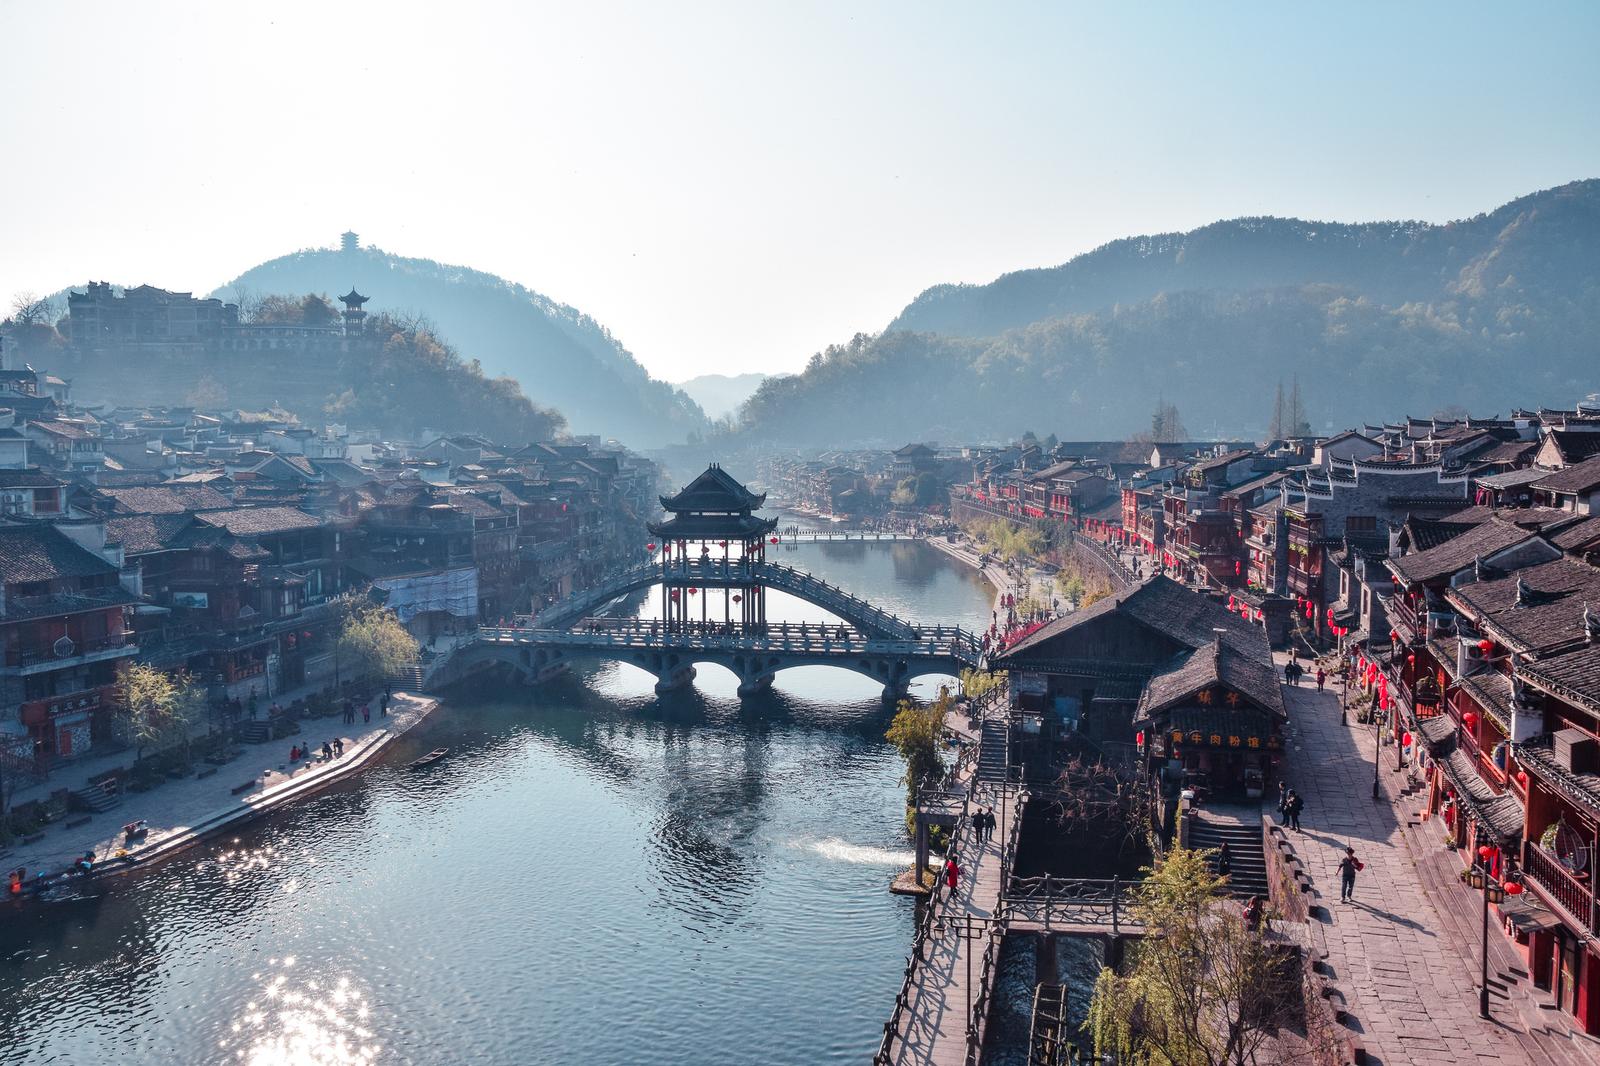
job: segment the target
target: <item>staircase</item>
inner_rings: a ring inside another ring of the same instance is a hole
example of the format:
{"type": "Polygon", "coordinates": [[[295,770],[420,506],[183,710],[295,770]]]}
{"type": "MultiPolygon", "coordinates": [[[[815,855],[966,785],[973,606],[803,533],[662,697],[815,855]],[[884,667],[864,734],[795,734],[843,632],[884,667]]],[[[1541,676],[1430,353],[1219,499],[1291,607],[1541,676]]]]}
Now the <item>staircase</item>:
{"type": "Polygon", "coordinates": [[[424,666],[419,662],[414,662],[400,668],[390,675],[387,680],[398,690],[415,693],[419,693],[423,689],[426,671],[424,666]]]}
{"type": "MultiPolygon", "coordinates": [[[[1229,886],[1232,895],[1237,897],[1268,896],[1268,883],[1265,857],[1260,824],[1201,813],[1194,816],[1190,831],[1190,847],[1197,849],[1218,849],[1225,840],[1230,848],[1232,864],[1229,886]]],[[[1211,861],[1212,869],[1216,873],[1216,861],[1214,856],[1211,861]]]]}
{"type": "Polygon", "coordinates": [[[980,723],[979,756],[974,779],[979,782],[997,784],[1005,782],[1008,777],[1008,726],[1004,721],[986,718],[980,723]]]}
{"type": "Polygon", "coordinates": [[[270,723],[266,721],[248,720],[239,723],[237,728],[238,738],[242,743],[257,744],[266,743],[272,739],[272,731],[270,723]]]}
{"type": "Polygon", "coordinates": [[[70,797],[74,805],[98,813],[109,810],[119,805],[121,801],[121,793],[114,786],[108,787],[108,782],[101,782],[70,793],[70,797]]]}

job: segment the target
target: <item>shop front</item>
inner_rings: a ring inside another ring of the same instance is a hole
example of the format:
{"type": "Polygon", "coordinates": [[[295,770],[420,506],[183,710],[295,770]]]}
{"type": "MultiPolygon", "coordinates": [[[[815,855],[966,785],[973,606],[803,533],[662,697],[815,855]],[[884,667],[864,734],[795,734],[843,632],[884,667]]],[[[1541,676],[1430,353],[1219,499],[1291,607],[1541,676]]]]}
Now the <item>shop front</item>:
{"type": "Polygon", "coordinates": [[[55,760],[81,757],[91,751],[95,737],[109,736],[111,711],[115,700],[115,685],[105,685],[27,702],[21,704],[19,716],[33,740],[36,757],[55,760]]]}

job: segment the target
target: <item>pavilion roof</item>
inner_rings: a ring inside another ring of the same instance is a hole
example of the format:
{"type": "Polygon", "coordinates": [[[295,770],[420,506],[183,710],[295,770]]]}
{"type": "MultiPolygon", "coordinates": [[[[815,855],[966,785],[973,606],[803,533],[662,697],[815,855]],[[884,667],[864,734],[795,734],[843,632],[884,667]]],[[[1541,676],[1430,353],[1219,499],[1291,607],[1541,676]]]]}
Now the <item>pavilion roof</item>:
{"type": "Polygon", "coordinates": [[[766,495],[752,493],[717,464],[711,464],[707,469],[672,497],[660,497],[661,507],[670,512],[689,512],[735,514],[752,511],[763,505],[766,495]]]}

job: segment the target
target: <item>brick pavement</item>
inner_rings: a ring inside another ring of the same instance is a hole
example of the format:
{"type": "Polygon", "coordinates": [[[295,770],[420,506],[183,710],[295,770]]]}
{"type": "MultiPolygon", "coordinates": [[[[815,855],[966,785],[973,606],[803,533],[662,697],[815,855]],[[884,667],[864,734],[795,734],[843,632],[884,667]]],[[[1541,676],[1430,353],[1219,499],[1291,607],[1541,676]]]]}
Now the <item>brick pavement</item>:
{"type": "Polygon", "coordinates": [[[1394,770],[1394,746],[1383,748],[1379,802],[1372,799],[1374,731],[1369,725],[1340,726],[1337,685],[1319,693],[1313,684],[1284,688],[1289,712],[1285,778],[1306,798],[1301,833],[1288,835],[1318,890],[1313,920],[1322,920],[1332,984],[1344,995],[1357,1037],[1372,1061],[1394,1066],[1500,1062],[1558,1066],[1600,1063],[1600,1043],[1575,1031],[1566,1015],[1548,1007],[1549,995],[1530,987],[1519,955],[1491,921],[1491,1021],[1478,1016],[1479,920],[1472,892],[1448,873],[1458,860],[1444,855],[1435,822],[1413,824],[1422,799],[1404,794],[1407,776],[1394,770]],[[1353,905],[1339,903],[1337,863],[1348,843],[1367,867],[1359,876],[1353,905]]]}

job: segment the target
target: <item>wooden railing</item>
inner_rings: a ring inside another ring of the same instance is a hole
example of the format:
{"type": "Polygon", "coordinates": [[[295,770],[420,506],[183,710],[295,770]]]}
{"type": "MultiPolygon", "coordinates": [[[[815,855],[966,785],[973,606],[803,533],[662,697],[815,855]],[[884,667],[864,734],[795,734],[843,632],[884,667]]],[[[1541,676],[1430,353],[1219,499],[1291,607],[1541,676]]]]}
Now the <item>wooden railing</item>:
{"type": "Polygon", "coordinates": [[[1552,855],[1537,845],[1530,842],[1524,845],[1523,866],[1525,876],[1533,882],[1539,893],[1560,907],[1574,924],[1594,935],[1600,935],[1600,922],[1596,921],[1593,892],[1591,885],[1577,879],[1552,855]]]}

